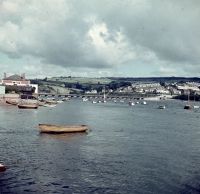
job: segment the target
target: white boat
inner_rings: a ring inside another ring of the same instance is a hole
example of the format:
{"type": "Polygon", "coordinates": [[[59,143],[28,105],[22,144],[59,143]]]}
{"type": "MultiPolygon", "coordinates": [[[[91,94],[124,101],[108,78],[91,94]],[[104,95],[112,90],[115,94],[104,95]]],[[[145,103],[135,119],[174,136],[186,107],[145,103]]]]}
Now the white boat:
{"type": "Polygon", "coordinates": [[[135,103],[130,101],[129,104],[129,106],[134,106],[135,104],[135,103]]]}
{"type": "MultiPolygon", "coordinates": [[[[195,109],[199,109],[199,106],[197,105],[193,105],[194,110],[195,109]]],[[[194,104],[195,102],[195,97],[196,93],[194,93],[194,104]]]]}
{"type": "Polygon", "coordinates": [[[161,105],[157,108],[161,109],[165,109],[167,107],[165,105],[161,105]]]}
{"type": "Polygon", "coordinates": [[[88,98],[82,98],[83,103],[84,102],[88,101],[88,98]]]}
{"type": "Polygon", "coordinates": [[[55,107],[56,107],[56,104],[44,104],[41,106],[48,107],[52,107],[50,108],[55,107]]]}
{"type": "Polygon", "coordinates": [[[145,105],[147,104],[146,101],[143,101],[142,104],[145,105]]]}
{"type": "Polygon", "coordinates": [[[63,101],[61,100],[57,100],[57,103],[63,103],[63,101]]]}
{"type": "Polygon", "coordinates": [[[94,104],[98,103],[96,101],[92,101],[93,105],[94,104]]]}
{"type": "Polygon", "coordinates": [[[105,92],[105,88],[104,86],[104,90],[103,101],[101,102],[106,103],[106,97],[105,92]]]}

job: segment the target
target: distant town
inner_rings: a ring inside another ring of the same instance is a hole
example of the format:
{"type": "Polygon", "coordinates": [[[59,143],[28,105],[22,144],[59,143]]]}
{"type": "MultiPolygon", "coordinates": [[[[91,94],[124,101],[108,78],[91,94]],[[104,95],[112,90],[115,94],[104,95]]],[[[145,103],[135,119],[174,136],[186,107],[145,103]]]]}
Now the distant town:
{"type": "Polygon", "coordinates": [[[200,101],[200,78],[169,77],[136,78],[109,77],[96,78],[78,77],[65,76],[67,77],[56,77],[40,79],[27,79],[24,72],[22,75],[7,75],[5,72],[1,79],[0,86],[0,92],[1,98],[9,97],[9,95],[25,94],[46,95],[50,94],[57,95],[69,95],[73,94],[80,95],[102,95],[104,92],[108,95],[123,96],[171,96],[171,98],[186,100],[189,98],[192,100],[200,101]]]}

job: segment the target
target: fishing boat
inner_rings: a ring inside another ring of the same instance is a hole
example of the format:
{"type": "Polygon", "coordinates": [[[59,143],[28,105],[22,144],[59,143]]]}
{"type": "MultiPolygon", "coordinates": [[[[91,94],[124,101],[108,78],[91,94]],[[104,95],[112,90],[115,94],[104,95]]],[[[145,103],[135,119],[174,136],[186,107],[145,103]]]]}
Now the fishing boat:
{"type": "Polygon", "coordinates": [[[0,172],[2,172],[6,171],[6,166],[0,163],[0,172]]]}
{"type": "Polygon", "coordinates": [[[40,133],[69,133],[82,132],[86,132],[88,130],[88,126],[86,125],[60,125],[44,124],[39,124],[40,133]]]}

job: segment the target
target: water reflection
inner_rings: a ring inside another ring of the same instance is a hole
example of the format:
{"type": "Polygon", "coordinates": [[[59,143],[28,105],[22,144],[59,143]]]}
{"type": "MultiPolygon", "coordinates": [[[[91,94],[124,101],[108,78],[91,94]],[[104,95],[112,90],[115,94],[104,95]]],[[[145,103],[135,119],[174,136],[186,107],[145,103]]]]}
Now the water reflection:
{"type": "Polygon", "coordinates": [[[40,138],[44,139],[45,140],[51,139],[60,140],[69,140],[67,141],[80,138],[87,135],[89,133],[87,132],[85,133],[70,133],[56,134],[52,133],[52,134],[45,133],[41,133],[39,134],[40,138]]]}

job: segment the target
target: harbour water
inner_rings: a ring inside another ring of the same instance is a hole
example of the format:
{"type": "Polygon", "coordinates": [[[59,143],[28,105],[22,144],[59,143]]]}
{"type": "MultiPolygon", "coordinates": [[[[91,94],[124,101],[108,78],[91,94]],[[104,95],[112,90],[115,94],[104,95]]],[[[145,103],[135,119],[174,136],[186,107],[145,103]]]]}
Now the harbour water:
{"type": "Polygon", "coordinates": [[[160,102],[149,102],[145,105],[140,104],[133,106],[123,103],[104,103],[94,104],[76,99],[59,104],[54,108],[41,107],[37,110],[21,110],[14,106],[4,106],[0,107],[0,163],[4,162],[8,167],[7,171],[0,174],[0,193],[71,193],[131,193],[163,193],[184,193],[200,193],[200,110],[183,110],[184,102],[180,101],[165,101],[166,110],[158,109],[160,102]],[[86,124],[90,126],[90,131],[86,134],[47,135],[38,133],[38,123],[79,124],[86,124]]]}

